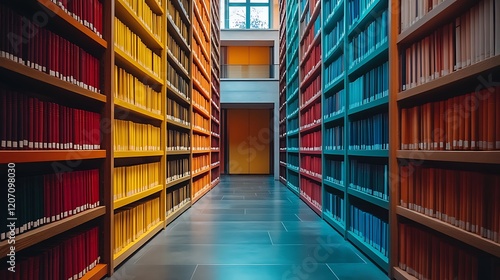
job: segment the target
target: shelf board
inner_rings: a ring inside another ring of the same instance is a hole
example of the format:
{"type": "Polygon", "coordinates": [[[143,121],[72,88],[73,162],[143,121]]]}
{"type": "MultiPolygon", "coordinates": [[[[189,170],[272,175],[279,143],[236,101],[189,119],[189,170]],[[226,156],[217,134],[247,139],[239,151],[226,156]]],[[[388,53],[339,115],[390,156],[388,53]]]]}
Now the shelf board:
{"type": "MultiPolygon", "coordinates": [[[[201,12],[200,12],[198,7],[195,1],[192,2],[193,6],[193,9],[194,13],[193,13],[198,19],[200,28],[204,34],[207,39],[210,40],[210,37],[207,30],[206,31],[207,27],[203,24],[205,23],[202,18],[201,12]]],[[[210,16],[210,13],[207,13],[208,16],[210,16]]],[[[204,0],[199,2],[203,2],[204,4],[204,0]]],[[[203,46],[204,44],[206,42],[203,42],[203,46]]],[[[209,57],[206,58],[209,59],[209,57]]],[[[199,38],[201,39],[201,37],[199,38]]],[[[201,42],[201,40],[199,41],[201,42]]]]}
{"type": "Polygon", "coordinates": [[[304,128],[300,129],[300,133],[303,134],[311,132],[316,130],[321,129],[321,125],[322,123],[320,122],[318,123],[316,123],[306,128],[304,128]]]}
{"type": "Polygon", "coordinates": [[[167,30],[170,35],[175,39],[178,45],[182,47],[188,55],[191,51],[191,47],[190,49],[189,42],[182,36],[181,32],[175,24],[173,20],[169,14],[166,18],[167,18],[167,30]]]}
{"type": "Polygon", "coordinates": [[[348,154],[349,156],[368,157],[388,157],[389,155],[389,151],[387,150],[348,150],[348,154]]]}
{"type": "Polygon", "coordinates": [[[154,187],[138,193],[119,199],[118,199],[113,202],[113,206],[114,210],[115,210],[127,205],[142,199],[158,192],[160,192],[164,189],[164,185],[159,185],[154,187]]]}
{"type": "Polygon", "coordinates": [[[323,28],[324,30],[328,30],[330,31],[334,24],[341,15],[342,17],[344,10],[344,0],[341,0],[338,4],[330,14],[326,16],[326,18],[324,22],[324,26],[323,28]]]}
{"type": "Polygon", "coordinates": [[[322,210],[318,208],[306,199],[304,196],[300,195],[299,196],[303,202],[304,201],[317,215],[321,216],[322,210]]]}
{"type": "Polygon", "coordinates": [[[313,96],[313,97],[306,101],[307,102],[300,107],[300,111],[305,111],[314,105],[318,103],[317,101],[321,102],[321,90],[318,90],[320,91],[313,96]]]}
{"type": "Polygon", "coordinates": [[[211,182],[211,189],[212,189],[220,183],[220,179],[214,182],[211,182]]]}
{"type": "MultiPolygon", "coordinates": [[[[304,9],[305,10],[302,10],[299,18],[299,22],[302,22],[304,20],[306,12],[309,10],[309,2],[306,2],[304,9]]],[[[298,9],[296,10],[299,10],[299,8],[297,7],[298,9]]],[[[298,30],[298,25],[297,28],[298,30]]]]}
{"type": "Polygon", "coordinates": [[[300,66],[303,66],[308,59],[312,52],[315,46],[319,44],[321,41],[321,32],[318,32],[318,34],[316,34],[311,44],[309,45],[307,50],[301,59],[300,66]]]}
{"type": "MultiPolygon", "coordinates": [[[[197,44],[201,50],[201,53],[203,54],[199,54],[205,56],[206,60],[209,61],[210,61],[210,56],[209,56],[205,47],[206,42],[203,42],[203,41],[195,28],[193,28],[193,38],[198,42],[197,44]]],[[[192,51],[195,56],[195,58],[198,53],[193,49],[192,51]]]]}
{"type": "Polygon", "coordinates": [[[344,50],[344,38],[345,36],[343,35],[335,46],[328,51],[325,56],[324,65],[327,66],[331,64],[332,61],[333,63],[334,58],[337,58],[339,53],[344,50]]]}
{"type": "Polygon", "coordinates": [[[384,96],[384,97],[378,99],[364,104],[348,110],[348,115],[351,116],[361,113],[371,113],[377,110],[384,108],[388,106],[389,97],[388,96],[384,96]]]}
{"type": "Polygon", "coordinates": [[[193,202],[191,203],[193,204],[195,203],[207,193],[212,189],[208,188],[205,190],[197,196],[192,199],[193,202]]]}
{"type": "MultiPolygon", "coordinates": [[[[366,57],[359,62],[349,68],[348,73],[350,80],[353,80],[359,76],[365,73],[369,69],[371,69],[380,64],[384,61],[388,61],[388,41],[386,41],[373,51],[366,57]]],[[[381,1],[383,0],[378,0],[381,1]]]]}
{"type": "Polygon", "coordinates": [[[394,267],[392,268],[393,276],[396,280],[416,280],[419,279],[411,275],[405,271],[401,269],[398,267],[394,267]]]}
{"type": "Polygon", "coordinates": [[[101,104],[106,103],[107,99],[105,95],[94,92],[52,76],[43,72],[34,69],[6,58],[0,58],[0,71],[6,73],[10,76],[12,75],[14,80],[18,83],[36,84],[36,87],[45,89],[50,92],[51,96],[57,95],[57,97],[68,98],[75,98],[84,102],[93,101],[101,104]]]}
{"type": "Polygon", "coordinates": [[[295,169],[290,166],[287,166],[287,169],[298,174],[299,174],[299,169],[295,169]]]}
{"type": "Polygon", "coordinates": [[[202,106],[197,104],[193,102],[193,106],[192,106],[194,111],[201,115],[206,119],[211,119],[211,117],[210,113],[202,109],[203,108],[202,106]]]}
{"type": "Polygon", "coordinates": [[[167,93],[169,97],[175,96],[174,97],[174,98],[188,106],[191,105],[191,102],[176,89],[174,88],[169,84],[168,83],[167,89],[167,93]],[[168,94],[169,93],[171,94],[168,94]]]}
{"type": "Polygon", "coordinates": [[[195,86],[200,93],[208,99],[210,99],[209,95],[210,94],[206,91],[210,89],[205,89],[198,80],[197,80],[193,78],[192,80],[193,82],[193,86],[195,86]]]}
{"type": "Polygon", "coordinates": [[[201,171],[195,172],[192,173],[192,178],[199,176],[206,173],[210,172],[211,169],[209,168],[201,171]]]}
{"type": "Polygon", "coordinates": [[[167,124],[167,125],[171,125],[181,128],[188,130],[192,129],[190,125],[186,125],[182,123],[174,121],[172,120],[168,119],[166,120],[167,124]]]}
{"type": "Polygon", "coordinates": [[[164,151],[114,151],[114,157],[115,159],[120,158],[127,158],[146,157],[164,156],[164,151]]]}
{"type": "Polygon", "coordinates": [[[360,31],[365,29],[366,26],[369,22],[374,20],[374,18],[373,14],[379,14],[377,13],[387,7],[387,1],[383,0],[377,0],[376,2],[372,3],[372,5],[366,10],[365,10],[363,14],[361,14],[357,21],[353,23],[353,24],[348,30],[349,37],[350,37],[354,36],[356,31],[360,31]]]}
{"type": "MultiPolygon", "coordinates": [[[[57,5],[53,2],[49,0],[36,0],[37,4],[45,11],[47,10],[50,12],[50,16],[51,20],[55,20],[55,24],[56,24],[70,34],[73,34],[72,39],[74,38],[87,44],[93,48],[107,49],[107,43],[104,39],[100,37],[94,32],[75,19],[70,15],[64,11],[57,5]]],[[[41,9],[37,8],[38,12],[41,9]]]]}
{"type": "Polygon", "coordinates": [[[189,176],[185,176],[169,182],[167,182],[166,187],[167,189],[174,186],[175,185],[176,185],[183,182],[187,181],[191,179],[191,178],[190,174],[189,176]]]}
{"type": "Polygon", "coordinates": [[[178,60],[171,52],[168,48],[167,53],[167,57],[170,64],[168,64],[177,70],[176,72],[178,73],[180,72],[188,81],[190,78],[190,76],[188,72],[184,67],[178,60]]]}
{"type": "Polygon", "coordinates": [[[145,0],[145,1],[147,4],[155,14],[159,15],[163,15],[164,13],[163,7],[162,9],[160,2],[159,4],[157,1],[158,0],[145,0]]]}
{"type": "Polygon", "coordinates": [[[164,222],[160,221],[157,225],[152,227],[147,231],[140,236],[136,241],[132,242],[126,246],[119,252],[113,255],[114,261],[114,266],[115,268],[119,265],[126,259],[133,254],[142,246],[148,241],[155,235],[164,228],[164,222]]]}
{"type": "Polygon", "coordinates": [[[179,12],[179,13],[185,22],[187,26],[189,26],[191,25],[189,17],[187,11],[181,6],[180,1],[181,0],[173,0],[172,2],[175,7],[176,7],[179,12]]]}
{"type": "Polygon", "coordinates": [[[164,47],[163,43],[151,32],[131,8],[124,2],[126,0],[115,0],[115,14],[133,33],[137,34],[146,45],[153,50],[162,50],[164,47]]]}
{"type": "Polygon", "coordinates": [[[198,134],[206,135],[207,136],[211,136],[211,133],[209,132],[207,132],[198,128],[194,127],[193,126],[192,131],[198,134]]]}
{"type": "Polygon", "coordinates": [[[282,162],[280,162],[280,166],[287,167],[286,163],[282,162]]]}
{"type": "Polygon", "coordinates": [[[341,236],[344,236],[345,232],[345,226],[338,221],[329,216],[324,213],[323,215],[323,219],[334,228],[337,232],[341,234],[341,236]]]}
{"type": "Polygon", "coordinates": [[[322,151],[310,151],[302,150],[301,149],[300,154],[315,155],[321,155],[322,153],[322,151]]]}
{"type": "Polygon", "coordinates": [[[500,259],[500,244],[482,237],[473,233],[463,230],[457,227],[444,222],[434,218],[429,217],[420,213],[404,208],[400,206],[397,206],[396,211],[397,214],[418,223],[456,239],[478,249],[488,253],[500,259]]]}
{"type": "Polygon", "coordinates": [[[196,154],[200,154],[209,153],[212,151],[209,149],[205,150],[193,150],[193,152],[191,153],[196,154]]]}
{"type": "Polygon", "coordinates": [[[214,165],[211,165],[211,170],[213,170],[220,167],[220,162],[214,165]]]}
{"type": "Polygon", "coordinates": [[[330,84],[325,86],[324,89],[323,94],[326,95],[330,92],[338,89],[339,90],[343,88],[344,88],[344,74],[342,74],[342,75],[335,79],[333,83],[330,84]]]}
{"type": "Polygon", "coordinates": [[[300,88],[303,89],[309,85],[317,76],[321,75],[321,61],[320,59],[314,67],[304,78],[302,83],[300,84],[300,88]]]}
{"type": "Polygon", "coordinates": [[[323,182],[325,186],[338,190],[344,193],[345,193],[345,189],[347,189],[342,185],[338,184],[328,180],[324,179],[323,182]]]}
{"type": "MultiPolygon", "coordinates": [[[[307,27],[304,29],[307,30],[309,32],[314,32],[314,29],[313,29],[315,22],[317,18],[320,14],[321,8],[321,1],[317,1],[313,11],[312,11],[307,27]]],[[[303,41],[304,37],[301,39],[301,43],[303,41]]],[[[321,34],[316,34],[320,36],[321,38],[321,34]]],[[[319,32],[321,33],[321,29],[319,32]]]]}
{"type": "MultiPolygon", "coordinates": [[[[100,206],[68,217],[55,222],[49,223],[38,228],[16,235],[15,242],[16,252],[19,253],[20,251],[60,234],[70,230],[78,226],[102,216],[106,213],[106,206],[100,206]]],[[[10,246],[8,240],[0,241],[0,253],[3,256],[8,255],[10,246]]]]}
{"type": "Polygon", "coordinates": [[[115,48],[115,59],[117,63],[135,76],[141,79],[141,82],[148,85],[164,85],[164,80],[157,76],[151,71],[141,65],[119,48],[115,48]],[[144,78],[147,77],[147,79],[144,78]]]}
{"type": "Polygon", "coordinates": [[[298,173],[302,176],[306,177],[319,183],[321,183],[322,179],[322,178],[317,177],[306,173],[302,171],[301,171],[298,173]]]}
{"type": "Polygon", "coordinates": [[[436,27],[448,22],[453,19],[463,11],[470,7],[470,4],[475,1],[467,0],[447,0],[440,3],[421,18],[398,35],[397,40],[398,45],[405,45],[420,39],[424,36],[434,31],[436,27]]]}
{"type": "Polygon", "coordinates": [[[145,118],[162,121],[165,119],[162,115],[154,113],[144,109],[132,104],[126,102],[117,98],[114,99],[115,108],[117,108],[120,110],[133,113],[134,114],[143,118],[145,118]]]}
{"type": "Polygon", "coordinates": [[[287,185],[287,181],[283,178],[280,177],[280,182],[284,185],[286,186],[287,185]]]}
{"type": "Polygon", "coordinates": [[[47,162],[55,161],[78,160],[83,160],[102,159],[106,158],[106,150],[0,150],[0,164],[15,163],[15,164],[24,163],[47,162]]]}
{"type": "Polygon", "coordinates": [[[299,192],[287,184],[286,183],[286,187],[291,191],[293,191],[291,192],[298,196],[300,196],[299,192]]]}
{"type": "Polygon", "coordinates": [[[181,215],[184,212],[191,207],[191,202],[189,201],[169,215],[166,218],[166,225],[168,225],[181,215]]]}
{"type": "Polygon", "coordinates": [[[369,194],[362,192],[352,188],[347,188],[347,193],[365,201],[378,206],[384,209],[388,210],[389,208],[389,201],[387,201],[369,194]]]}
{"type": "Polygon", "coordinates": [[[465,82],[468,80],[476,79],[480,75],[485,72],[490,71],[493,73],[495,70],[500,68],[500,54],[467,67],[451,73],[447,75],[434,80],[401,92],[397,93],[397,100],[400,101],[411,98],[417,97],[424,99],[430,96],[445,92],[449,89],[455,86],[458,81],[465,82]]]}
{"type": "Polygon", "coordinates": [[[423,160],[430,161],[456,162],[463,163],[493,164],[500,164],[500,151],[435,151],[431,150],[427,151],[417,150],[396,150],[396,158],[407,159],[414,159],[419,161],[423,160]]]}
{"type": "Polygon", "coordinates": [[[345,112],[342,112],[338,114],[327,118],[323,120],[323,122],[325,125],[331,123],[345,119],[344,118],[345,112]]]}
{"type": "Polygon", "coordinates": [[[349,230],[347,233],[347,239],[351,241],[355,246],[359,248],[372,260],[386,272],[388,272],[389,269],[388,258],[374,248],[370,245],[368,244],[358,236],[349,230]]]}
{"type": "Polygon", "coordinates": [[[89,271],[79,279],[82,280],[99,280],[104,278],[107,274],[108,267],[107,264],[97,264],[93,269],[89,271]]]}

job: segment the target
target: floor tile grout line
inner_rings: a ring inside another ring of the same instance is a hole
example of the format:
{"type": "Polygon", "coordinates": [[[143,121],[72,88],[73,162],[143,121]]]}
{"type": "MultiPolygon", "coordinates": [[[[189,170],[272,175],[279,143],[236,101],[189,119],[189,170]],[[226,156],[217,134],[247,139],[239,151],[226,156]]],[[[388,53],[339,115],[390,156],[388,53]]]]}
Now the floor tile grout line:
{"type": "Polygon", "coordinates": [[[294,214],[302,223],[303,221],[297,214],[294,214]]]}
{"type": "Polygon", "coordinates": [[[199,265],[200,264],[197,264],[194,270],[192,275],[191,276],[190,280],[192,280],[199,265]]]}
{"type": "Polygon", "coordinates": [[[286,231],[287,233],[288,231],[288,230],[282,221],[281,223],[285,229],[286,231]]]}
{"type": "Polygon", "coordinates": [[[367,262],[355,251],[351,248],[351,250],[365,263],[363,264],[367,264],[367,262]]]}
{"type": "Polygon", "coordinates": [[[270,233],[269,231],[267,232],[270,239],[272,245],[274,246],[274,244],[272,240],[272,236],[271,238],[270,233]]]}
{"type": "Polygon", "coordinates": [[[340,280],[340,279],[335,273],[332,269],[328,264],[327,262],[326,265],[333,274],[338,280],[340,280]]]}

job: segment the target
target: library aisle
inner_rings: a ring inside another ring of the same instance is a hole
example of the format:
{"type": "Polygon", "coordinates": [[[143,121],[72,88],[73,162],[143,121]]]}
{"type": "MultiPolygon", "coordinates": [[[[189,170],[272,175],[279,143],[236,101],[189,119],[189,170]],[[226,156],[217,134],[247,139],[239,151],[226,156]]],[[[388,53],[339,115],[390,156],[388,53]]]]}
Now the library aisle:
{"type": "Polygon", "coordinates": [[[221,183],[155,237],[121,266],[116,271],[110,279],[134,279],[223,280],[247,280],[312,279],[316,280],[329,279],[388,279],[386,275],[349,243],[293,193],[270,176],[227,176],[222,178],[221,183]]]}

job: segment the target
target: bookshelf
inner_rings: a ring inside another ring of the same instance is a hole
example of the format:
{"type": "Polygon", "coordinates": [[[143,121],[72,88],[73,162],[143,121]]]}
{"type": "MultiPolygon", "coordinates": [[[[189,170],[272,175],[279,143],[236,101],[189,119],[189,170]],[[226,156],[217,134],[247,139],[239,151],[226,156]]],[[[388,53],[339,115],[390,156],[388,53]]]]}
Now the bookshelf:
{"type": "Polygon", "coordinates": [[[391,244],[390,259],[391,276],[396,279],[441,278],[493,279],[499,275],[500,247],[498,237],[498,215],[484,213],[496,213],[499,205],[495,202],[500,196],[497,171],[499,165],[497,135],[490,132],[499,130],[499,125],[492,120],[497,119],[496,110],[500,94],[498,88],[487,82],[498,76],[500,42],[497,30],[500,6],[496,1],[475,1],[443,0],[428,6],[417,1],[418,14],[406,9],[408,1],[391,1],[391,16],[402,20],[392,20],[390,26],[389,55],[391,78],[389,87],[390,143],[389,157],[391,178],[390,229],[394,240],[391,244]],[[435,258],[438,249],[449,250],[440,254],[457,256],[456,261],[440,261],[435,258]],[[418,239],[433,246],[428,248],[418,249],[411,245],[418,239]],[[413,55],[424,65],[418,68],[414,66],[413,55]],[[422,258],[431,260],[430,266],[420,262],[422,258]],[[416,191],[435,195],[416,195],[416,191]],[[436,243],[443,243],[440,248],[436,243]],[[413,257],[408,254],[411,249],[413,257]]]}
{"type": "Polygon", "coordinates": [[[210,38],[211,82],[211,88],[209,92],[211,93],[211,132],[210,149],[211,163],[210,180],[211,188],[214,188],[220,181],[220,175],[221,171],[220,162],[220,142],[221,144],[220,136],[221,132],[220,123],[220,52],[219,54],[220,46],[220,1],[216,0],[212,0],[210,4],[210,31],[211,35],[210,38]]]}
{"type": "MultiPolygon", "coordinates": [[[[103,198],[106,190],[102,174],[106,167],[107,147],[101,139],[102,134],[100,128],[103,120],[109,117],[105,109],[110,101],[110,92],[105,89],[100,68],[107,64],[105,53],[109,50],[109,38],[103,32],[105,16],[109,10],[107,1],[87,1],[80,12],[67,7],[62,8],[49,1],[5,1],[0,4],[0,19],[2,43],[0,47],[0,97],[4,106],[0,124],[5,129],[0,138],[0,162],[6,173],[2,176],[7,182],[7,171],[16,174],[11,186],[15,191],[15,212],[16,268],[30,264],[52,272],[59,277],[79,276],[88,279],[100,279],[108,269],[109,263],[105,257],[106,239],[104,223],[110,204],[103,198]],[[80,258],[73,260],[67,249],[75,244],[80,244],[84,252],[78,252],[80,258]],[[22,33],[21,22],[36,31],[29,34],[22,33]],[[15,45],[9,43],[9,35],[24,40],[15,45]],[[64,67],[72,63],[78,63],[80,69],[64,67]],[[92,18],[83,16],[90,10],[96,12],[92,18]],[[34,15],[44,16],[45,22],[36,21],[34,15]],[[66,275],[58,274],[58,268],[65,268],[66,275]],[[75,57],[85,57],[85,61],[75,61],[75,57]],[[55,260],[43,256],[54,253],[55,260]],[[54,56],[56,50],[62,51],[54,56]]],[[[0,236],[0,249],[5,264],[12,245],[8,238],[14,237],[8,232],[1,231],[0,236]]],[[[0,273],[8,273],[8,265],[1,265],[0,273]]],[[[5,187],[4,197],[14,198],[5,187]]],[[[6,209],[8,205],[6,200],[2,205],[6,209]]],[[[7,220],[6,212],[2,217],[7,220]]]]}
{"type": "Polygon", "coordinates": [[[287,185],[287,101],[287,92],[286,94],[287,86],[287,46],[287,26],[286,22],[287,18],[287,0],[280,0],[279,5],[280,26],[279,41],[279,105],[280,103],[279,112],[279,163],[280,161],[279,170],[279,177],[281,182],[285,185],[287,185]]]}

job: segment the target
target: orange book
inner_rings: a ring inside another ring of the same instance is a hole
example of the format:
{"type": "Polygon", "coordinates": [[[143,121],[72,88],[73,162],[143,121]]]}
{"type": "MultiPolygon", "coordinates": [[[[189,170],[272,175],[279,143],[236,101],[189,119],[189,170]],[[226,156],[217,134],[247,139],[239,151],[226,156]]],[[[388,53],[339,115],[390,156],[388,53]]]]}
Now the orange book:
{"type": "Polygon", "coordinates": [[[442,71],[441,76],[443,76],[449,74],[449,68],[448,70],[449,60],[449,45],[450,43],[449,36],[448,32],[449,30],[446,25],[441,28],[443,41],[442,50],[442,63],[442,71]]]}
{"type": "Polygon", "coordinates": [[[453,112],[450,114],[451,113],[446,113],[445,118],[446,136],[446,140],[445,149],[447,150],[451,150],[453,146],[452,147],[453,137],[453,119],[455,112],[453,108],[453,98],[452,98],[445,100],[446,104],[446,112],[453,112]]]}
{"type": "Polygon", "coordinates": [[[399,241],[399,268],[403,270],[406,270],[406,256],[407,252],[406,243],[407,236],[406,235],[406,227],[404,224],[400,223],[398,225],[399,233],[398,231],[399,241]]]}
{"type": "Polygon", "coordinates": [[[408,119],[408,109],[406,108],[402,108],[401,113],[401,147],[399,147],[403,150],[407,150],[408,148],[408,144],[407,139],[408,141],[408,128],[409,124],[408,119]]]}
{"type": "Polygon", "coordinates": [[[409,170],[413,170],[413,173],[408,176],[408,199],[407,204],[408,202],[408,208],[416,211],[414,196],[415,188],[414,183],[415,183],[414,179],[416,170],[415,171],[414,166],[410,165],[409,166],[409,170]]]}
{"type": "Polygon", "coordinates": [[[432,144],[433,146],[432,139],[432,133],[433,131],[432,122],[433,124],[432,119],[433,114],[432,109],[432,103],[428,103],[426,104],[427,108],[427,137],[426,150],[432,150],[432,144]]]}
{"type": "Polygon", "coordinates": [[[421,184],[422,175],[423,171],[422,173],[423,168],[419,168],[415,170],[415,174],[414,178],[415,181],[413,186],[414,188],[414,195],[415,211],[422,213],[422,202],[421,198],[423,193],[422,182],[421,184]]]}
{"type": "Polygon", "coordinates": [[[463,95],[462,103],[464,108],[465,108],[464,118],[464,122],[463,149],[465,150],[469,150],[470,148],[470,144],[471,122],[471,111],[473,107],[473,103],[471,103],[472,98],[472,94],[468,92],[468,94],[463,95]]]}
{"type": "Polygon", "coordinates": [[[448,30],[449,45],[448,43],[448,67],[449,73],[453,72],[454,68],[455,49],[454,42],[453,33],[454,35],[454,24],[452,23],[450,23],[446,26],[448,30]]]}
{"type": "Polygon", "coordinates": [[[434,168],[430,168],[428,174],[428,189],[429,187],[428,194],[428,215],[432,217],[434,217],[435,210],[435,170],[434,168]]]}
{"type": "Polygon", "coordinates": [[[427,125],[426,118],[427,114],[426,109],[427,109],[424,103],[423,105],[418,106],[421,113],[419,121],[419,129],[420,133],[419,144],[419,148],[420,150],[424,150],[426,149],[425,145],[427,138],[427,125]]]}
{"type": "Polygon", "coordinates": [[[448,123],[451,127],[452,133],[453,133],[452,142],[452,150],[456,150],[459,149],[459,144],[458,146],[459,140],[459,133],[461,122],[460,108],[459,99],[456,95],[455,97],[451,98],[452,102],[453,114],[452,124],[448,123]]]}
{"type": "Polygon", "coordinates": [[[403,207],[408,208],[408,182],[410,174],[409,173],[409,167],[407,166],[400,166],[400,205],[403,207]]]}

